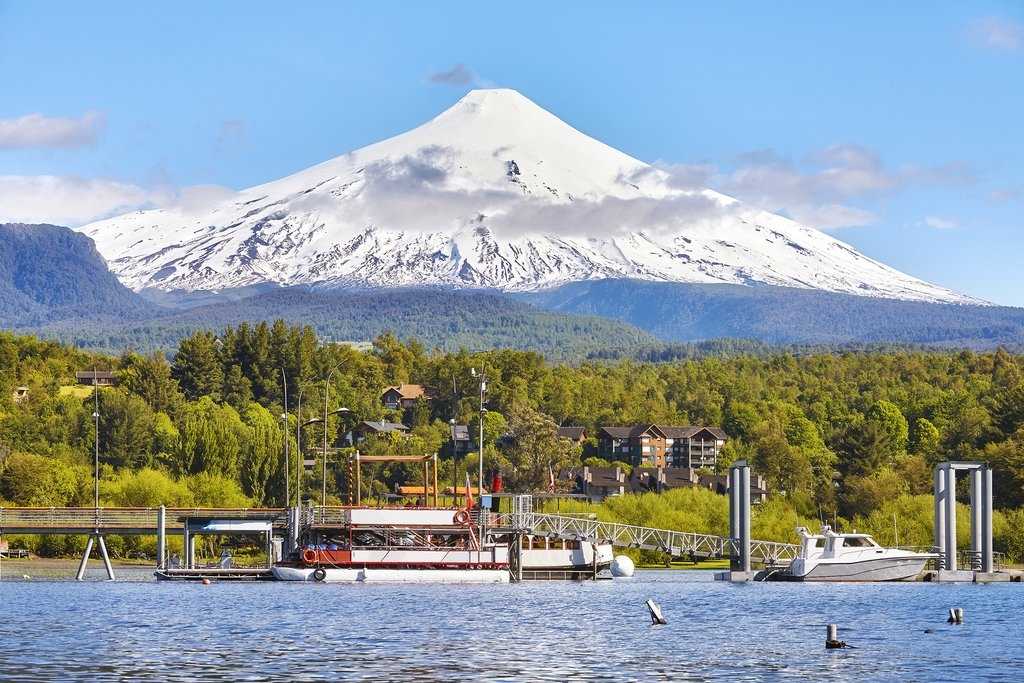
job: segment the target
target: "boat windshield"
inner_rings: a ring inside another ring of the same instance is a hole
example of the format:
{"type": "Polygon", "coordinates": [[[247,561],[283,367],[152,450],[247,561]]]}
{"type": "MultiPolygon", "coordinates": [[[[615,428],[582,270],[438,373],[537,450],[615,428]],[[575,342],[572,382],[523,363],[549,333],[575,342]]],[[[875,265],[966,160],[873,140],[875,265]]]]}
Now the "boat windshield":
{"type": "Polygon", "coordinates": [[[843,546],[850,548],[868,548],[875,547],[875,543],[870,538],[862,536],[843,537],[843,546]]]}

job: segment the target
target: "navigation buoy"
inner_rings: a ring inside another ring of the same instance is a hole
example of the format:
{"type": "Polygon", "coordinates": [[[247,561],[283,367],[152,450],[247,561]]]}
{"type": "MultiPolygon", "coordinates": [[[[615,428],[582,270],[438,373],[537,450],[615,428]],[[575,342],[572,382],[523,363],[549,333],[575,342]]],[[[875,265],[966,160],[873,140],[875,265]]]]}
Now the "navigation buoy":
{"type": "Polygon", "coordinates": [[[835,624],[827,624],[827,632],[825,646],[826,649],[840,649],[850,647],[843,641],[838,640],[838,626],[835,624]]]}
{"type": "Polygon", "coordinates": [[[635,566],[630,557],[623,555],[619,555],[614,558],[610,566],[610,570],[613,576],[617,578],[626,578],[633,577],[635,570],[635,566]]]}
{"type": "Polygon", "coordinates": [[[668,622],[663,615],[659,606],[652,600],[648,599],[646,603],[649,610],[652,621],[652,625],[666,625],[668,622]]]}
{"type": "Polygon", "coordinates": [[[963,608],[950,608],[947,623],[952,624],[959,625],[963,625],[963,608]]]}

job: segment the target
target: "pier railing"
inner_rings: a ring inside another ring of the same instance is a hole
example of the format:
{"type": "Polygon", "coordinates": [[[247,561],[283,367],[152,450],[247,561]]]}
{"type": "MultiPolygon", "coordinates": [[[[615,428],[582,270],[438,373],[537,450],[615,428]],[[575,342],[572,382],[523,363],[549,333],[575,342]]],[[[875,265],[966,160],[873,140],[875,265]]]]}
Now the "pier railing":
{"type": "MultiPolygon", "coordinates": [[[[572,540],[587,540],[610,543],[616,546],[661,551],[675,557],[720,558],[739,554],[739,540],[713,535],[653,528],[594,520],[586,518],[538,513],[516,513],[491,515],[490,526],[512,528],[527,533],[572,540]]],[[[751,540],[751,556],[768,565],[787,563],[799,554],[799,545],[767,541],[751,540]]]]}
{"type": "MultiPolygon", "coordinates": [[[[0,508],[0,532],[5,534],[22,533],[87,533],[97,529],[113,533],[134,534],[157,533],[159,508],[0,508]]],[[[226,519],[257,520],[270,520],[283,527],[287,525],[287,514],[284,508],[194,508],[166,508],[165,529],[177,532],[183,528],[182,519],[187,517],[196,518],[208,517],[226,519]]]]}

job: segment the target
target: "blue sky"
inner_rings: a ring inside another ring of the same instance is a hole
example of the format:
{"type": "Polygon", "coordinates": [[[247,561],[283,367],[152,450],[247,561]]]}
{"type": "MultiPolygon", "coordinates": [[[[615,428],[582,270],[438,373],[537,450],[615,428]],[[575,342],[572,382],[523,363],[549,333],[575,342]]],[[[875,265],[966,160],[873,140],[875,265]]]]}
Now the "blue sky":
{"type": "Polygon", "coordinates": [[[626,3],[310,3],[285,11],[276,3],[16,3],[0,0],[0,219],[78,223],[208,184],[239,188],[271,180],[420,124],[476,86],[513,87],[581,130],[643,160],[707,172],[714,187],[828,230],[867,254],[906,272],[998,303],[1024,304],[1024,2],[905,2],[890,8],[859,3],[626,3]]]}

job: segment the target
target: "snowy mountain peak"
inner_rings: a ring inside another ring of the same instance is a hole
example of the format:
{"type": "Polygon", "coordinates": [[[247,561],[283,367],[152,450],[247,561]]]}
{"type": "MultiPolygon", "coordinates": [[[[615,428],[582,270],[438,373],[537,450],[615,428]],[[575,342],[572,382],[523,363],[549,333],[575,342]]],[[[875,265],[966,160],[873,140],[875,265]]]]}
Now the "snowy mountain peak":
{"type": "Polygon", "coordinates": [[[529,291],[580,280],[627,278],[682,282],[784,285],[873,296],[933,301],[967,302],[971,299],[893,270],[825,234],[711,191],[673,188],[663,172],[585,135],[513,89],[473,90],[435,118],[414,129],[277,180],[239,192],[212,205],[136,212],[83,226],[120,279],[134,289],[214,290],[265,283],[335,286],[439,285],[529,291]]]}

